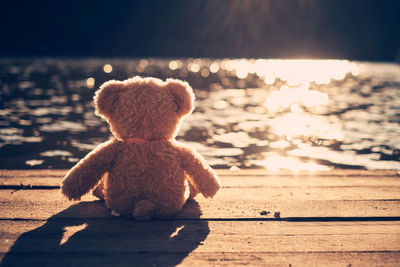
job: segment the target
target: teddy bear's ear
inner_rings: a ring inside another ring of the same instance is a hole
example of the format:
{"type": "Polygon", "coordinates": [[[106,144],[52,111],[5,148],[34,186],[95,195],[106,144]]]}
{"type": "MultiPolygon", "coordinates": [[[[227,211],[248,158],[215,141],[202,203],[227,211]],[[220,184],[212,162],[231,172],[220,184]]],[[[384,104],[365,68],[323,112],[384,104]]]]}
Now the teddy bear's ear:
{"type": "Polygon", "coordinates": [[[166,85],[169,91],[170,91],[174,98],[174,100],[178,108],[178,112],[177,110],[178,115],[183,116],[192,112],[194,108],[194,96],[193,91],[189,84],[186,82],[174,79],[167,79],[167,85],[166,85]]]}
{"type": "Polygon", "coordinates": [[[118,96],[118,92],[117,91],[123,86],[121,82],[119,81],[112,80],[104,83],[100,88],[95,94],[94,99],[95,106],[97,115],[103,115],[108,117],[111,113],[112,108],[114,103],[118,96]]]}

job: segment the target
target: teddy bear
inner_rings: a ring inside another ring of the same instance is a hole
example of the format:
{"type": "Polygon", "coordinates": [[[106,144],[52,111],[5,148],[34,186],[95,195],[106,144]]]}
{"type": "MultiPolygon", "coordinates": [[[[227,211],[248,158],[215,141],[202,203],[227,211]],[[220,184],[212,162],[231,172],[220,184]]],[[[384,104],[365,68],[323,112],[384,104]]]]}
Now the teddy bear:
{"type": "Polygon", "coordinates": [[[107,207],[113,215],[129,217],[133,217],[138,220],[146,220],[171,216],[180,211],[186,202],[200,193],[207,198],[212,198],[222,185],[216,173],[194,149],[175,140],[183,119],[194,110],[194,92],[188,83],[177,79],[168,79],[164,81],[152,77],[143,78],[138,76],[123,81],[112,80],[104,83],[94,95],[95,114],[106,120],[113,135],[111,139],[99,145],[76,164],[66,175],[61,184],[61,191],[69,200],[78,200],[92,189],[95,196],[104,200],[107,207]]]}

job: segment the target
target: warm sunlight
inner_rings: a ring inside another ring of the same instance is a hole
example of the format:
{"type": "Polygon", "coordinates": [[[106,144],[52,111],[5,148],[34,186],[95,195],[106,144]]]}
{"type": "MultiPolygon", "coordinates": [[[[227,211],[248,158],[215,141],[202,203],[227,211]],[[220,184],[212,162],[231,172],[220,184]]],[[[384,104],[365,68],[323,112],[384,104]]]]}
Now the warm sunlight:
{"type": "Polygon", "coordinates": [[[171,234],[169,238],[171,239],[177,236],[179,233],[184,227],[184,225],[181,226],[176,228],[176,230],[172,233],[171,234]]]}
{"type": "Polygon", "coordinates": [[[244,79],[251,73],[256,73],[259,77],[263,77],[268,85],[277,78],[286,82],[290,86],[298,86],[313,82],[317,84],[327,84],[333,80],[343,80],[347,74],[351,74],[357,76],[359,72],[357,65],[346,60],[276,60],[262,59],[252,60],[237,59],[233,60],[222,60],[221,67],[230,72],[234,72],[239,79],[244,79]]]}
{"type": "Polygon", "coordinates": [[[85,224],[75,226],[71,226],[65,227],[64,228],[63,236],[60,242],[60,246],[66,243],[69,239],[71,237],[78,232],[82,231],[83,230],[88,226],[87,223],[83,223],[85,224]]]}
{"type": "Polygon", "coordinates": [[[290,109],[295,111],[299,104],[308,108],[327,104],[329,100],[329,96],[325,93],[320,92],[313,90],[309,90],[309,84],[307,83],[301,85],[297,87],[290,88],[284,84],[279,91],[273,91],[270,96],[266,99],[265,103],[265,107],[270,111],[277,112],[286,109],[290,107],[290,109]]]}
{"type": "MultiPolygon", "coordinates": [[[[356,76],[361,73],[356,63],[345,60],[271,60],[260,59],[256,60],[224,60],[221,65],[223,69],[235,75],[240,79],[246,79],[248,75],[254,73],[268,85],[274,85],[277,79],[285,83],[269,94],[265,101],[264,105],[269,115],[277,114],[270,119],[271,132],[285,139],[271,143],[269,147],[284,149],[290,145],[295,145],[293,139],[298,138],[311,138],[315,136],[327,140],[341,140],[343,136],[342,128],[335,123],[331,123],[327,117],[318,114],[329,102],[329,95],[324,92],[310,89],[311,84],[319,85],[328,84],[334,81],[342,80],[348,75],[356,76]],[[309,111],[317,111],[316,115],[309,111]]],[[[257,163],[270,170],[286,169],[291,171],[308,170],[312,171],[329,169],[329,167],[310,162],[304,162],[292,157],[285,157],[273,154],[257,163]]]]}
{"type": "Polygon", "coordinates": [[[89,1],[2,1],[1,25],[5,25],[0,49],[0,267],[17,266],[221,266],[400,266],[400,0],[322,0],[136,1],[89,1]]]}

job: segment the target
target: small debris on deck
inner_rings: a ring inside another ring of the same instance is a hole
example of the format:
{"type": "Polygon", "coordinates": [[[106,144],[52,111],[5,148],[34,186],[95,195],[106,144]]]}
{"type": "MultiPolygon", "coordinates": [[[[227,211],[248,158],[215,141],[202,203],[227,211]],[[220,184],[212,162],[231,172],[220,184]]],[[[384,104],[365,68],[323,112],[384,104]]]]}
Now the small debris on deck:
{"type": "Polygon", "coordinates": [[[260,215],[267,215],[271,212],[267,211],[264,210],[260,212],[260,215]]]}

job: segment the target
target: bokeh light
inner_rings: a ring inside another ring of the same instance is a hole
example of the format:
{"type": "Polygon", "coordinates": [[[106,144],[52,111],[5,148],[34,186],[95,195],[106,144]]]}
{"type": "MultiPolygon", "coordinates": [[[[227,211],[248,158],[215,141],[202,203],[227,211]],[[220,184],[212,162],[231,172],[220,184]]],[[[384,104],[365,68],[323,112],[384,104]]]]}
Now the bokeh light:
{"type": "Polygon", "coordinates": [[[88,88],[90,89],[94,88],[95,84],[95,79],[92,77],[91,77],[87,79],[86,82],[88,88]]]}
{"type": "Polygon", "coordinates": [[[105,64],[103,67],[103,71],[106,73],[111,73],[113,69],[113,67],[109,64],[105,64]]]}
{"type": "Polygon", "coordinates": [[[178,68],[178,64],[177,61],[173,60],[169,62],[169,68],[172,70],[176,70],[178,68]]]}

